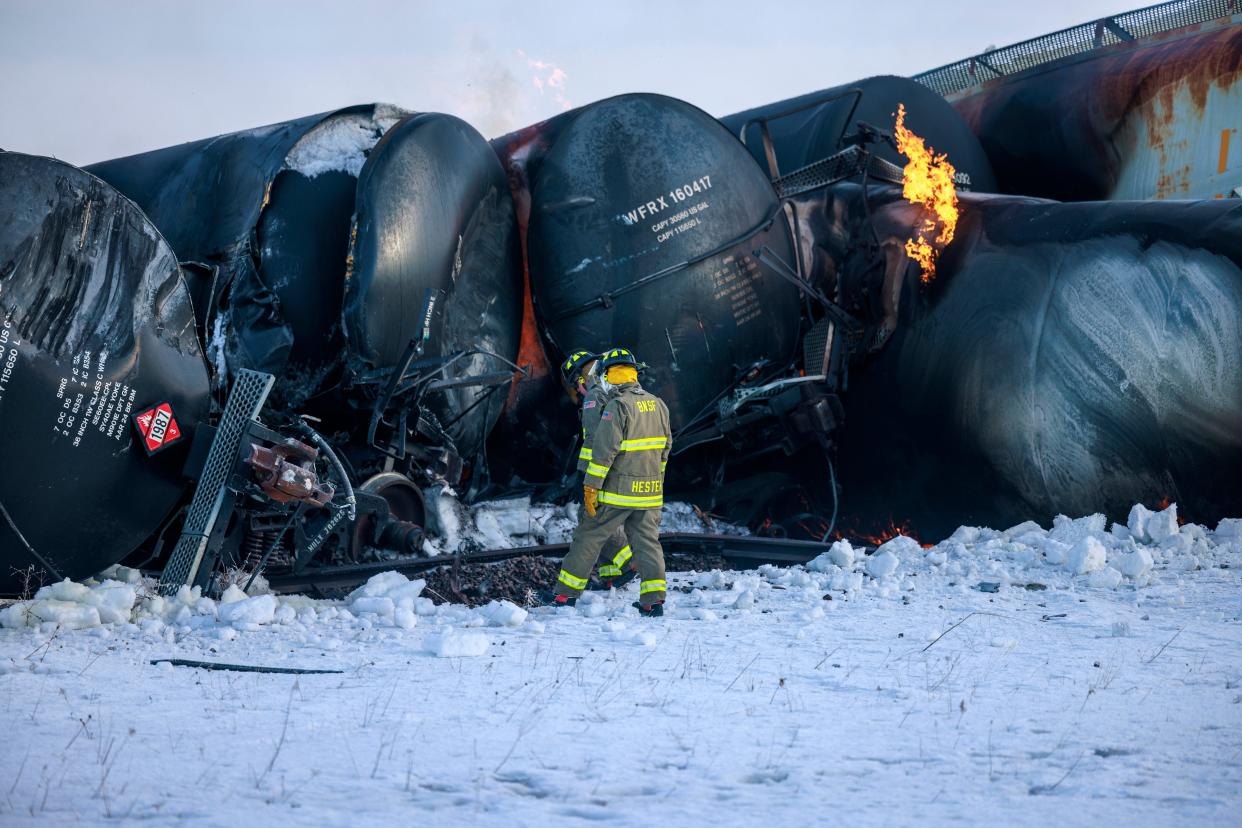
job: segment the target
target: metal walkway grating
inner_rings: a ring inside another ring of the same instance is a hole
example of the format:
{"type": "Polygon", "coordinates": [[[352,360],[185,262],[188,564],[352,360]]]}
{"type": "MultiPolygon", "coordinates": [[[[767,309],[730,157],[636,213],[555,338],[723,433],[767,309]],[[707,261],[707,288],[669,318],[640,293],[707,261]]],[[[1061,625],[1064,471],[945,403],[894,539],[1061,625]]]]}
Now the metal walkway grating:
{"type": "Polygon", "coordinates": [[[913,76],[916,80],[946,97],[993,79],[1014,74],[1073,55],[1089,52],[1095,49],[1236,15],[1242,13],[1242,0],[1174,0],[1083,24],[974,56],[913,76]]]}
{"type": "Polygon", "coordinates": [[[191,584],[196,577],[222,505],[230,475],[238,457],[241,442],[251,422],[261,410],[275,380],[272,375],[245,369],[237,375],[191,503],[184,528],[170,559],[160,578],[160,593],[167,595],[175,594],[181,586],[191,584]]]}

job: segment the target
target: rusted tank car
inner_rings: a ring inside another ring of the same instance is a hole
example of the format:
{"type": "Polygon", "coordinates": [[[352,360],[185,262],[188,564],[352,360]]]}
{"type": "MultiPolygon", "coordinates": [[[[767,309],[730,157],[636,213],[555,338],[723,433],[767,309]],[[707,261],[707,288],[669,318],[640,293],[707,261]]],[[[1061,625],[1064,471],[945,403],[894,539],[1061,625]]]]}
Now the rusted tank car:
{"type": "Polygon", "coordinates": [[[1074,201],[1110,199],[1202,199],[1242,197],[1242,12],[1231,0],[1179,0],[1096,21],[977,56],[918,75],[915,79],[944,94],[977,134],[992,163],[1001,192],[1074,201]]]}

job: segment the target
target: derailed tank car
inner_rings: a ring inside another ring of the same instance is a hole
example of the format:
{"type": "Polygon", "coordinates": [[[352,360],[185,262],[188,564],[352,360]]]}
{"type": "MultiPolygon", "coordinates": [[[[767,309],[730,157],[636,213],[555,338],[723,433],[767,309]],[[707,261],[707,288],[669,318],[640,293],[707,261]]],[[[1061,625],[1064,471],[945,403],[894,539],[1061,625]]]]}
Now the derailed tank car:
{"type": "MultiPolygon", "coordinates": [[[[503,172],[488,143],[463,121],[434,113],[398,118],[362,107],[99,165],[178,231],[187,260],[179,270],[172,250],[160,242],[181,294],[131,286],[129,295],[108,299],[158,329],[176,330],[196,357],[202,387],[193,402],[171,390],[166,394],[186,444],[197,437],[191,457],[134,459],[138,433],[108,428],[130,463],[107,477],[111,506],[133,475],[135,499],[147,493],[145,462],[167,471],[165,491],[110,543],[94,545],[95,555],[42,567],[44,576],[86,577],[140,549],[134,560],[148,559],[191,531],[203,487],[222,486],[220,517],[210,533],[197,582],[207,584],[215,566],[252,568],[261,561],[295,569],[357,561],[376,550],[419,553],[424,512],[421,490],[430,484],[485,485],[488,475],[482,444],[514,375],[519,313],[513,213],[503,172]],[[235,379],[254,368],[279,377],[260,421],[231,420],[219,407],[237,391],[235,379]],[[242,440],[234,472],[212,459],[221,435],[242,440]],[[196,319],[181,271],[191,274],[200,302],[196,319]],[[210,415],[209,368],[218,394],[210,415]],[[163,308],[182,315],[163,320],[163,308]],[[168,517],[177,502],[187,507],[168,517]]],[[[44,260],[38,272],[9,264],[6,297],[22,303],[11,311],[22,320],[36,308],[46,321],[47,292],[74,285],[72,267],[97,272],[63,256],[44,260]]],[[[56,300],[59,321],[73,331],[109,322],[104,310],[73,295],[56,300]]],[[[191,384],[191,377],[149,345],[146,358],[157,362],[141,376],[191,384]]],[[[74,170],[141,219],[140,210],[97,178],[74,170]]],[[[11,205],[34,215],[40,195],[15,192],[11,205]]],[[[82,532],[98,533],[113,525],[101,514],[82,532]]],[[[98,210],[64,196],[62,201],[91,218],[98,210]]],[[[23,421],[12,433],[19,442],[33,424],[23,421]]],[[[140,250],[135,242],[117,236],[121,251],[140,250]]],[[[15,236],[13,249],[34,243],[15,236]]],[[[160,236],[142,217],[150,236],[160,236]]]]}
{"type": "Polygon", "coordinates": [[[20,592],[49,578],[89,576],[118,561],[142,544],[181,499],[186,485],[181,473],[191,436],[209,413],[208,372],[195,330],[193,310],[174,252],[133,202],[96,177],[57,160],[0,151],[0,450],[4,471],[0,476],[0,593],[20,592]]]}
{"type": "Polygon", "coordinates": [[[792,238],[771,184],[734,139],[705,113],[681,101],[654,95],[624,95],[582,108],[560,131],[544,157],[534,188],[528,241],[535,306],[547,334],[560,352],[625,343],[649,364],[646,382],[668,403],[675,429],[685,425],[723,392],[754,371],[767,376],[787,369],[798,341],[800,302],[797,288],[755,258],[754,251],[766,248],[786,262],[792,259],[792,238]]]}
{"type": "Polygon", "coordinates": [[[353,383],[432,361],[441,360],[436,380],[439,385],[425,396],[423,428],[439,439],[445,435],[464,456],[480,460],[475,472],[486,478],[482,447],[501,410],[517,357],[521,308],[516,228],[508,186],[500,164],[487,142],[467,123],[447,115],[422,114],[400,121],[376,146],[360,175],[354,231],[351,240],[343,319],[348,345],[348,372],[353,383]]]}
{"type": "MultiPolygon", "coordinates": [[[[615,97],[568,113],[494,142],[509,169],[524,235],[531,302],[524,332],[524,353],[538,351],[545,366],[576,348],[599,349],[616,344],[632,348],[648,365],[642,380],[670,405],[678,457],[671,490],[717,490],[724,479],[724,456],[743,466],[755,456],[793,451],[788,435],[757,432],[771,419],[772,407],[738,416],[730,403],[740,394],[767,402],[781,396],[781,413],[802,423],[803,439],[830,432],[834,387],[810,377],[793,389],[784,386],[802,364],[803,286],[790,268],[795,252],[787,217],[767,177],[739,142],[713,118],[686,103],[658,95],[633,94],[615,97]],[[544,338],[551,344],[551,359],[542,353],[544,338]]],[[[516,475],[543,482],[571,467],[575,416],[554,374],[545,367],[541,377],[519,385],[494,439],[522,445],[516,475]]]]}
{"type": "Polygon", "coordinates": [[[966,122],[943,98],[919,82],[896,76],[876,76],[722,117],[721,122],[744,142],[754,158],[774,178],[783,177],[835,154],[850,146],[866,145],[877,158],[899,166],[906,162],[893,145],[881,139],[891,133],[899,105],[905,105],[907,126],[940,152],[948,154],[956,167],[958,188],[969,191],[994,192],[996,184],[989,158],[966,122]]]}
{"type": "Polygon", "coordinates": [[[215,369],[218,388],[226,387],[229,372],[248,367],[278,376],[275,400],[297,407],[321,389],[338,365],[344,342],[340,323],[345,269],[358,176],[371,146],[406,112],[380,103],[356,106],[95,164],[87,168],[135,201],[167,238],[186,269],[202,333],[215,369]]]}
{"type": "MultiPolygon", "coordinates": [[[[220,389],[227,385],[229,373],[247,367],[277,376],[272,403],[281,410],[316,415],[334,429],[350,431],[380,403],[386,420],[375,429],[386,440],[405,440],[403,429],[419,430],[419,412],[400,413],[411,389],[399,385],[385,402],[383,385],[395,369],[442,367],[441,387],[425,390],[426,437],[450,441],[453,453],[475,461],[500,406],[462,378],[485,373],[495,380],[512,371],[517,339],[517,284],[512,209],[502,170],[481,136],[461,120],[437,113],[410,114],[387,105],[373,103],[94,165],[91,169],[134,198],[168,232],[194,290],[199,322],[220,389]],[[431,366],[428,360],[447,360],[464,347],[463,331],[473,325],[472,351],[447,366],[431,366]],[[398,364],[415,338],[421,339],[403,366],[398,364]]],[[[352,439],[369,445],[379,439],[365,427],[352,439]]]]}
{"type": "Polygon", "coordinates": [[[1242,197],[1242,145],[1237,131],[1242,120],[1242,13],[1234,0],[1180,0],[1120,14],[996,50],[919,74],[915,79],[945,96],[978,136],[996,170],[999,192],[1055,198],[1063,201],[1242,197]]]}
{"type": "Polygon", "coordinates": [[[905,104],[908,125],[959,169],[959,191],[990,178],[988,159],[960,116],[912,82],[881,77],[724,118],[769,168],[793,218],[805,279],[847,311],[864,332],[852,349],[842,423],[836,434],[842,530],[871,537],[902,523],[933,540],[963,523],[1006,525],[1040,514],[1105,512],[1121,520],[1132,503],[1178,500],[1188,515],[1209,522],[1242,509],[1242,394],[1237,212],[1220,205],[1069,205],[963,195],[964,218],[931,283],[923,286],[903,247],[926,214],[899,196],[901,158],[886,135],[899,103],[905,104]],[[873,122],[859,123],[869,98],[873,122]]]}
{"type": "Polygon", "coordinates": [[[885,335],[853,369],[837,442],[843,528],[868,536],[902,523],[928,540],[940,539],[960,524],[1007,526],[1036,515],[1103,513],[1122,521],[1133,502],[1176,501],[1187,518],[1208,523],[1242,511],[1242,207],[1224,201],[1068,203],[965,194],[956,238],[939,261],[935,278],[925,286],[900,249],[921,216],[893,187],[872,188],[867,206],[860,186],[841,183],[802,197],[801,211],[822,216],[821,254],[831,264],[842,303],[885,335]],[[880,255],[855,242],[875,234],[880,255]]]}

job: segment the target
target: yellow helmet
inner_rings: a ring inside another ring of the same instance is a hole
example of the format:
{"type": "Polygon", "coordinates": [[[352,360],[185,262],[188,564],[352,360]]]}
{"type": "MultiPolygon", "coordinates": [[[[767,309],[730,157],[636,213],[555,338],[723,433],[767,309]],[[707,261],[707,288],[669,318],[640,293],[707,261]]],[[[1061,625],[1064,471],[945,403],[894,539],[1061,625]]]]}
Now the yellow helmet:
{"type": "Polygon", "coordinates": [[[573,353],[562,363],[561,368],[562,374],[566,381],[572,384],[575,382],[582,366],[597,358],[597,355],[588,351],[581,350],[573,353]]]}

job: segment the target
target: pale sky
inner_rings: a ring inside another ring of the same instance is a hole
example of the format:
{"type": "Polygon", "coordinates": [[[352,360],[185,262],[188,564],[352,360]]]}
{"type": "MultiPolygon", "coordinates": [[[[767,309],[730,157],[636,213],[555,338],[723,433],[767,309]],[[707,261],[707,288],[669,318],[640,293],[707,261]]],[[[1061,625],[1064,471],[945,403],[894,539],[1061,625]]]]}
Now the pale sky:
{"type": "Polygon", "coordinates": [[[981,0],[854,2],[734,2],[727,0],[640,2],[533,2],[529,0],[432,2],[280,0],[199,0],[0,0],[0,148],[53,156],[83,164],[359,103],[382,100],[416,111],[443,111],[465,118],[489,138],[553,115],[567,103],[578,105],[623,92],[657,92],[685,99],[717,115],[878,74],[911,75],[979,52],[1128,9],[1113,0],[1044,0],[1028,3],[981,0]]]}

